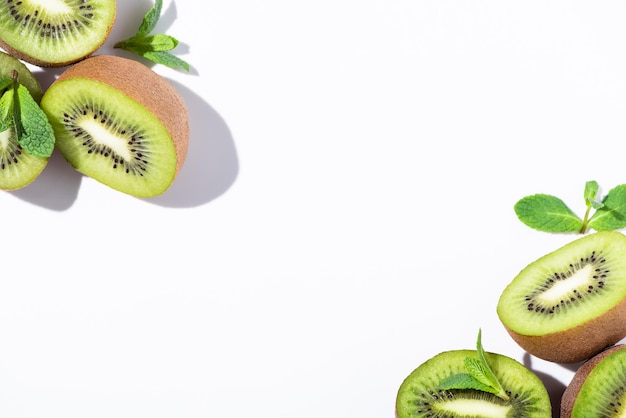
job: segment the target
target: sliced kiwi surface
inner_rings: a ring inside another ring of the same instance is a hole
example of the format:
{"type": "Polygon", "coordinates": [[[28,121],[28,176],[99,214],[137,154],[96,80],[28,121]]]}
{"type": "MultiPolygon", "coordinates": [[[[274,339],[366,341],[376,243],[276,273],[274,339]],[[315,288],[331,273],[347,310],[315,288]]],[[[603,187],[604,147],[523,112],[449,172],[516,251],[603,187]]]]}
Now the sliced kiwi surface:
{"type": "Polygon", "coordinates": [[[497,377],[509,396],[508,401],[490,393],[472,389],[454,390],[444,390],[438,389],[441,382],[448,377],[456,374],[467,373],[465,363],[467,357],[477,358],[477,352],[470,350],[454,350],[441,353],[424,362],[405,379],[399,388],[396,400],[396,414],[397,418],[440,417],[454,418],[459,417],[508,418],[550,418],[552,409],[548,392],[540,379],[522,364],[504,355],[493,353],[486,353],[486,358],[497,377]]]}
{"type": "Polygon", "coordinates": [[[165,80],[144,65],[132,60],[111,56],[94,56],[72,66],[57,79],[45,93],[41,103],[42,108],[48,116],[56,136],[56,146],[68,162],[80,172],[124,193],[139,197],[150,197],[158,195],[168,189],[181,167],[186,155],[188,138],[188,117],[183,100],[165,80]]]}
{"type": "Polygon", "coordinates": [[[626,235],[611,231],[594,233],[578,239],[531,263],[519,273],[501,294],[497,307],[497,313],[501,321],[515,340],[530,353],[550,361],[571,363],[585,360],[606,347],[615,343],[626,336],[626,235]]]}
{"type": "Polygon", "coordinates": [[[47,113],[54,116],[50,120],[57,135],[56,145],[68,161],[80,172],[103,182],[115,189],[139,196],[158,194],[173,181],[176,169],[175,149],[167,131],[155,116],[136,102],[110,86],[87,79],[76,79],[62,82],[54,86],[46,95],[43,104],[47,113]]]}
{"type": "Polygon", "coordinates": [[[561,418],[610,418],[626,416],[626,345],[616,345],[596,355],[577,370],[572,380],[563,394],[561,405],[561,418]]]}
{"type": "MultiPolygon", "coordinates": [[[[26,186],[34,181],[44,169],[48,162],[47,158],[27,154],[18,143],[14,126],[12,126],[7,130],[0,132],[0,190],[15,190],[26,186]]],[[[22,62],[6,53],[0,51],[0,77],[13,78],[13,71],[17,72],[18,82],[26,87],[35,101],[39,103],[42,97],[42,88],[37,80],[22,62]]],[[[5,91],[0,91],[1,96],[5,91]]]]}
{"type": "Polygon", "coordinates": [[[77,61],[91,54],[102,45],[107,38],[113,25],[116,14],[116,0],[0,0],[0,46],[15,56],[25,61],[42,66],[63,66],[77,61]]]}

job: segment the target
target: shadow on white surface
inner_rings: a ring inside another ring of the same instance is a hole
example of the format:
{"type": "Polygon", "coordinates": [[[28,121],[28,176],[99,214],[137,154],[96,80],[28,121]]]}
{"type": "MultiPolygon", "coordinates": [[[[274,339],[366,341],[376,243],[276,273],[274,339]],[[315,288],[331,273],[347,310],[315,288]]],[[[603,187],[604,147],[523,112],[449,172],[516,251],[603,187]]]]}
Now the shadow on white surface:
{"type": "Polygon", "coordinates": [[[548,392],[552,406],[552,418],[560,418],[560,411],[561,399],[566,387],[566,385],[554,377],[547,373],[541,372],[532,367],[532,356],[525,352],[523,359],[523,364],[530,370],[537,375],[537,376],[544,384],[548,392]]]}
{"type": "Polygon", "coordinates": [[[9,193],[23,200],[52,210],[61,211],[68,209],[75,202],[81,182],[83,176],[72,167],[63,157],[56,148],[45,169],[33,183],[23,188],[9,193]]]}
{"type": "Polygon", "coordinates": [[[210,202],[227,191],[234,182],[238,174],[239,166],[235,145],[230,130],[221,116],[202,98],[187,87],[175,81],[169,81],[174,86],[184,99],[188,108],[190,123],[190,138],[188,154],[185,164],[169,190],[162,195],[147,200],[148,202],[167,207],[190,207],[197,206],[210,202]]]}

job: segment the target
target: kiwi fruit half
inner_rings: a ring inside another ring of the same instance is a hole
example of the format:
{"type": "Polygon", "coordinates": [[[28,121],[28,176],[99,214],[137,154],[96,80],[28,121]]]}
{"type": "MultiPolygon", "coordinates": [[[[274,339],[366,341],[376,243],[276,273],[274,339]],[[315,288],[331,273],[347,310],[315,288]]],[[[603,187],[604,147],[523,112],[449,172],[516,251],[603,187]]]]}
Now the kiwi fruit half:
{"type": "Polygon", "coordinates": [[[626,336],[626,236],[620,232],[604,231],[590,234],[571,242],[531,263],[521,271],[503,291],[497,305],[497,314],[512,338],[529,353],[545,360],[560,363],[574,363],[586,360],[609,346],[613,345],[626,336]]]}
{"type": "Polygon", "coordinates": [[[485,353],[487,361],[510,398],[505,400],[493,394],[473,389],[447,390],[439,389],[441,382],[452,375],[466,373],[465,359],[469,357],[478,358],[477,352],[472,350],[454,350],[440,353],[423,363],[404,380],[398,391],[396,399],[396,418],[441,417],[453,418],[455,417],[552,418],[552,409],[548,392],[542,381],[533,373],[519,362],[501,354],[485,353]]]}
{"type": "Polygon", "coordinates": [[[110,55],[95,55],[71,66],[47,89],[41,102],[42,109],[47,114],[56,136],[56,147],[70,164],[80,172],[116,190],[138,197],[152,197],[163,193],[168,189],[184,163],[188,148],[189,132],[188,113],[183,99],[168,81],[138,61],[110,55]]]}
{"type": "Polygon", "coordinates": [[[560,414],[560,418],[603,418],[622,417],[626,416],[626,345],[615,345],[596,355],[580,366],[562,396],[560,414]]]}
{"type": "MultiPolygon", "coordinates": [[[[28,185],[37,178],[47,165],[48,158],[31,155],[25,152],[17,141],[15,129],[13,125],[0,133],[0,190],[16,190],[28,185]]],[[[43,94],[40,84],[24,63],[6,53],[0,51],[0,77],[13,78],[13,72],[16,71],[18,82],[27,88],[34,100],[39,103],[43,94]]],[[[0,98],[5,91],[0,90],[0,98]]]]}
{"type": "Polygon", "coordinates": [[[43,67],[60,67],[76,62],[90,55],[100,47],[106,40],[114,23],[116,14],[116,0],[0,0],[0,46],[14,56],[24,61],[43,67]]]}

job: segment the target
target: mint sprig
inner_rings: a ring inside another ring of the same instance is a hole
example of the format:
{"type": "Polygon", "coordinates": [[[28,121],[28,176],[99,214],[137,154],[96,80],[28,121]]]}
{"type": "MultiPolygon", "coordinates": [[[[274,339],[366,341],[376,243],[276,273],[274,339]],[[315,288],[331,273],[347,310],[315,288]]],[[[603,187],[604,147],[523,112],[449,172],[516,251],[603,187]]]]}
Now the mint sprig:
{"type": "Polygon", "coordinates": [[[586,233],[590,228],[597,231],[626,229],[626,184],[619,185],[609,191],[604,198],[598,200],[599,186],[596,181],[587,181],[584,188],[585,213],[583,219],[575,214],[562,200],[555,196],[547,194],[537,194],[524,197],[515,204],[514,211],[521,222],[534,229],[546,232],[567,233],[586,233]]]}
{"type": "Polygon", "coordinates": [[[156,26],[161,14],[162,6],[162,0],[156,0],[153,6],[144,17],[135,35],[123,41],[117,43],[113,46],[136,54],[154,62],[160,64],[176,69],[181,69],[189,71],[190,67],[188,63],[169,52],[177,46],[180,42],[175,38],[165,34],[160,34],[150,35],[156,26]]]}
{"type": "Polygon", "coordinates": [[[12,127],[14,128],[17,141],[25,152],[32,155],[46,158],[51,156],[54,149],[55,139],[54,132],[46,115],[33,98],[27,88],[19,84],[17,71],[13,71],[12,78],[0,77],[0,131],[4,131],[12,127]]]}
{"type": "Polygon", "coordinates": [[[468,389],[477,390],[493,394],[506,401],[509,401],[509,396],[499,381],[488,362],[481,341],[481,330],[479,330],[476,347],[478,358],[470,357],[465,358],[464,362],[467,373],[461,373],[450,376],[439,383],[439,389],[448,390],[456,389],[463,390],[468,389]]]}

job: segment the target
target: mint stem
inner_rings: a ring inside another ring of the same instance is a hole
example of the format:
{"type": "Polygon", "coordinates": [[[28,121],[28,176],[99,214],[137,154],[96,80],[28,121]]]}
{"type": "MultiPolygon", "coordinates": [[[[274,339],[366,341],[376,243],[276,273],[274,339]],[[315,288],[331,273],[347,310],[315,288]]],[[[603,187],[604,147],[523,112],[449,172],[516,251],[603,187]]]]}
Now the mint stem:
{"type": "Polygon", "coordinates": [[[583,222],[581,228],[579,232],[582,234],[584,234],[587,230],[589,222],[589,216],[591,209],[591,205],[589,204],[588,203],[587,208],[584,217],[583,222]]]}

